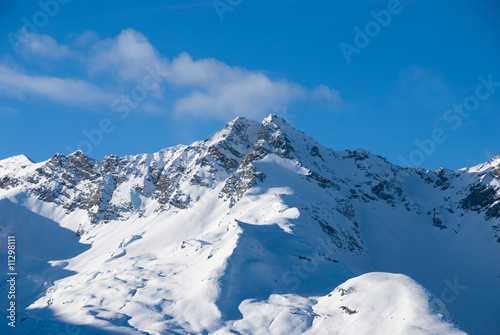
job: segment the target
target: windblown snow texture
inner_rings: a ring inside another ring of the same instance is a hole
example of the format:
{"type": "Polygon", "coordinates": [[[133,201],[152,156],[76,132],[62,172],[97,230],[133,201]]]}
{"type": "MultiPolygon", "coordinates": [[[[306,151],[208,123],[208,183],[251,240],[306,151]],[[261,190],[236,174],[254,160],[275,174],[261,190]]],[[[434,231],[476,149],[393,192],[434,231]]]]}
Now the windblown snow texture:
{"type": "MultiPolygon", "coordinates": [[[[0,161],[0,239],[5,246],[8,235],[17,235],[18,269],[18,318],[15,330],[2,321],[0,331],[24,334],[106,334],[115,331],[125,334],[459,334],[500,334],[500,155],[480,166],[453,171],[442,168],[436,171],[400,167],[366,151],[335,151],[325,147],[273,114],[260,123],[239,117],[202,142],[165,149],[156,153],[122,157],[110,156],[99,162],[78,151],[68,156],[58,154],[38,164],[21,155],[0,161]]],[[[2,306],[7,306],[7,282],[2,282],[2,306]]]]}

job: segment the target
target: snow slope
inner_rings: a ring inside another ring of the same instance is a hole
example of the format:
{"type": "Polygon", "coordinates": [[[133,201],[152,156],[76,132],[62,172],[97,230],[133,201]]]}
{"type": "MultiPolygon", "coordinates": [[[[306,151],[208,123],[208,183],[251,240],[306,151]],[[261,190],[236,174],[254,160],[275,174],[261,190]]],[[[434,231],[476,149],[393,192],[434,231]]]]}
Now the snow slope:
{"type": "MultiPolygon", "coordinates": [[[[402,168],[366,151],[335,151],[324,147],[274,114],[259,123],[241,117],[229,122],[224,129],[192,145],[164,149],[157,153],[122,157],[110,156],[99,162],[78,151],[68,156],[57,154],[46,162],[34,163],[22,155],[0,161],[0,238],[3,246],[9,233],[18,236],[19,263],[18,294],[19,314],[17,332],[34,334],[65,333],[196,334],[462,334],[500,334],[500,293],[500,156],[477,167],[455,171],[402,168]]],[[[2,293],[2,306],[6,306],[6,292],[2,293]]],[[[0,331],[13,331],[3,323],[0,331]]]]}
{"type": "Polygon", "coordinates": [[[383,273],[369,273],[364,275],[350,279],[325,296],[305,298],[298,295],[271,295],[267,300],[256,303],[245,301],[241,307],[244,318],[217,332],[222,334],[233,330],[248,334],[375,334],[406,334],[465,334],[455,326],[443,303],[410,278],[403,275],[383,273]]]}

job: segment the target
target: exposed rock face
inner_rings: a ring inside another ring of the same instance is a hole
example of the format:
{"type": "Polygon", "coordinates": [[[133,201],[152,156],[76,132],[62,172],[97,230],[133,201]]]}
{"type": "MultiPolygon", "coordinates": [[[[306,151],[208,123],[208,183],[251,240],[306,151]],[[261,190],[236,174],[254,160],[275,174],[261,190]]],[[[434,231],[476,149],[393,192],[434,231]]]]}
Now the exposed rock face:
{"type": "MultiPolygon", "coordinates": [[[[22,155],[6,160],[0,166],[0,189],[26,188],[28,193],[35,195],[39,200],[61,206],[69,213],[78,209],[85,210],[88,214],[89,222],[93,224],[119,219],[131,213],[145,214],[144,203],[147,199],[157,202],[154,212],[186,209],[194,200],[189,188],[194,187],[199,190],[219,189],[219,197],[228,201],[229,208],[234,206],[250,188],[266,179],[266,175],[256,163],[275,156],[289,161],[298,168],[303,169],[304,179],[317,185],[335,198],[338,205],[347,213],[355,213],[350,202],[356,199],[366,203],[383,201],[395,208],[397,204],[403,204],[408,212],[421,212],[421,205],[411,196],[411,189],[406,184],[409,179],[416,178],[422,183],[432,185],[436,193],[442,194],[442,203],[436,205],[430,221],[435,228],[444,229],[449,227],[440,213],[459,211],[481,213],[485,220],[494,221],[500,218],[500,194],[498,184],[500,177],[500,160],[497,156],[492,161],[475,168],[451,171],[442,168],[436,171],[424,171],[420,169],[403,169],[393,165],[380,156],[375,156],[363,150],[336,152],[322,146],[275,115],[271,115],[260,124],[241,117],[228,123],[223,129],[204,140],[188,146],[176,146],[153,154],[119,157],[112,155],[99,162],[78,151],[68,156],[57,154],[46,162],[35,164],[22,155]],[[327,159],[338,159],[338,167],[325,163],[327,159]],[[354,187],[347,187],[348,183],[355,181],[354,187]]],[[[346,214],[353,223],[353,235],[347,238],[353,240],[348,249],[361,245],[356,240],[355,214],[346,214]]],[[[320,228],[331,235],[338,235],[337,230],[327,223],[319,222],[320,228]]],[[[500,230],[496,224],[492,226],[500,242],[500,230]]]]}
{"type": "Polygon", "coordinates": [[[461,208],[474,211],[479,212],[484,209],[490,210],[490,206],[500,199],[497,195],[497,191],[493,188],[478,182],[477,184],[470,186],[470,192],[465,198],[460,201],[461,208]]]}
{"type": "MultiPolygon", "coordinates": [[[[366,316],[366,308],[356,304],[356,285],[343,285],[327,296],[323,308],[317,299],[357,273],[385,271],[410,275],[443,299],[451,299],[450,309],[468,329],[497,334],[499,305],[490,302],[500,300],[498,256],[500,251],[500,156],[475,167],[453,171],[442,168],[436,171],[400,167],[364,150],[334,151],[321,145],[277,116],[271,115],[261,123],[240,118],[228,123],[222,130],[192,145],[168,148],[153,154],[119,157],[111,155],[98,162],[79,151],[67,156],[57,154],[45,162],[35,163],[22,155],[0,161],[0,206],[3,211],[3,228],[15,227],[36,232],[32,240],[46,242],[52,235],[40,224],[60,230],[93,247],[75,256],[62,256],[48,268],[56,272],[67,266],[71,275],[55,282],[39,277],[29,275],[33,283],[46,282],[33,307],[50,308],[61,315],[71,315],[81,311],[99,323],[103,322],[150,332],[212,333],[221,327],[245,334],[259,317],[264,321],[254,332],[274,327],[268,314],[269,302],[274,300],[276,311],[301,322],[314,333],[316,323],[335,314],[351,319],[366,316]],[[330,298],[339,298],[333,309],[330,298]],[[267,312],[258,315],[250,307],[267,312]]],[[[390,284],[381,299],[397,297],[390,284]]],[[[325,325],[326,332],[336,327],[338,319],[332,319],[333,328],[325,325]]],[[[276,313],[274,320],[285,323],[276,313]]]]}

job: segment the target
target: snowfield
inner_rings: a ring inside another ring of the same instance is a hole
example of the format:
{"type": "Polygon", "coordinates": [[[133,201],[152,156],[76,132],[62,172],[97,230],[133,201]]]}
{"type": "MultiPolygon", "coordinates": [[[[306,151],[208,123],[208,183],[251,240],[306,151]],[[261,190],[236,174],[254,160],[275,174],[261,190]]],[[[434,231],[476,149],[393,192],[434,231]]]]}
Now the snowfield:
{"type": "Polygon", "coordinates": [[[216,334],[229,334],[232,329],[241,333],[254,334],[434,334],[465,334],[455,326],[443,303],[432,295],[420,285],[407,276],[387,273],[369,273],[348,280],[326,296],[306,298],[295,295],[271,295],[268,300],[260,302],[244,301],[240,307],[244,317],[216,334]]]}
{"type": "MultiPolygon", "coordinates": [[[[57,154],[46,162],[34,163],[22,155],[0,161],[0,240],[6,246],[8,235],[16,235],[17,269],[16,328],[8,327],[5,315],[0,330],[3,334],[399,334],[500,334],[500,155],[482,165],[466,169],[430,171],[398,167],[366,151],[335,151],[324,147],[273,114],[260,123],[242,118],[229,122],[223,130],[189,146],[170,147],[157,153],[122,157],[108,156],[101,163],[80,152],[67,156],[57,154]]],[[[8,285],[3,280],[0,302],[6,315],[8,285]]],[[[7,274],[6,260],[0,270],[7,274]]],[[[0,249],[5,261],[7,248],[0,249]]]]}

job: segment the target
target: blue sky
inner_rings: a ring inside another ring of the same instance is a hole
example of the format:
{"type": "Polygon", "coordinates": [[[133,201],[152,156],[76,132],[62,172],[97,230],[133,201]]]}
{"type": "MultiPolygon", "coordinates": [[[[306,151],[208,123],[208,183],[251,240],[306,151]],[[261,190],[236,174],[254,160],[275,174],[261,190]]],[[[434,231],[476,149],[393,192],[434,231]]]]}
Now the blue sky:
{"type": "Polygon", "coordinates": [[[199,1],[93,1],[44,0],[1,3],[0,9],[0,159],[24,153],[35,161],[47,160],[55,153],[69,154],[73,150],[82,149],[98,160],[109,154],[123,155],[154,152],[166,147],[202,140],[239,114],[259,121],[270,113],[278,114],[326,146],[338,150],[362,148],[387,158],[393,163],[435,169],[443,166],[454,169],[481,163],[500,153],[500,19],[500,4],[496,1],[432,0],[371,1],[243,0],[199,1]]]}

